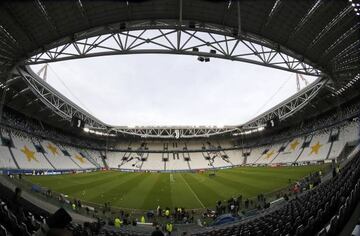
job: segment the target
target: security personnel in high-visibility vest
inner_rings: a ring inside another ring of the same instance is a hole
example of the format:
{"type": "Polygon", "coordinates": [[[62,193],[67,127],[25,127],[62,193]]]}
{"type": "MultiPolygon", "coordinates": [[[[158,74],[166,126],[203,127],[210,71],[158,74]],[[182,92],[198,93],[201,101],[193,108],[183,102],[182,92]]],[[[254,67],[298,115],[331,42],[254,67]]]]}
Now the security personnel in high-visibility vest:
{"type": "Polygon", "coordinates": [[[119,229],[121,226],[122,222],[117,216],[114,221],[114,225],[116,229],[119,229]]]}
{"type": "Polygon", "coordinates": [[[170,222],[169,221],[166,225],[166,231],[168,234],[170,236],[173,230],[173,224],[170,222]]]}
{"type": "Polygon", "coordinates": [[[170,210],[168,209],[166,209],[165,211],[165,215],[168,219],[170,215],[170,210]]]}
{"type": "Polygon", "coordinates": [[[141,218],[141,223],[145,223],[145,217],[143,215],[141,218]]]}
{"type": "Polygon", "coordinates": [[[71,205],[73,210],[75,211],[76,210],[76,206],[75,203],[71,203],[73,204],[71,205]]]}

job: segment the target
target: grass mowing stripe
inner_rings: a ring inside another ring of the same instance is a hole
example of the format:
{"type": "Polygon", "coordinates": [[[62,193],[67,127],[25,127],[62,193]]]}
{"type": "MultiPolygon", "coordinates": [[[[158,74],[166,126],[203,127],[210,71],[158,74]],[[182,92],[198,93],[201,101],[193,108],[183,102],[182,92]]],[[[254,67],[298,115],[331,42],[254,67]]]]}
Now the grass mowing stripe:
{"type": "Polygon", "coordinates": [[[121,198],[123,194],[122,191],[124,190],[124,186],[128,186],[128,185],[132,186],[131,183],[136,183],[141,180],[141,176],[139,175],[121,175],[114,177],[109,180],[105,183],[97,186],[95,188],[91,188],[87,193],[88,197],[86,198],[90,201],[95,202],[101,199],[101,203],[102,203],[107,200],[112,202],[116,201],[119,197],[121,198]]]}
{"type": "Polygon", "coordinates": [[[185,183],[188,188],[192,193],[203,208],[205,208],[204,204],[202,202],[197,195],[190,186],[186,180],[181,173],[180,175],[183,179],[185,183]]]}
{"type": "Polygon", "coordinates": [[[154,183],[151,187],[150,185],[150,191],[145,195],[144,193],[144,196],[146,196],[144,201],[142,205],[142,209],[156,209],[159,204],[162,208],[166,207],[170,207],[173,206],[171,195],[170,180],[168,176],[168,174],[154,174],[150,176],[154,176],[154,183]]]}
{"type": "Polygon", "coordinates": [[[112,177],[120,174],[119,172],[117,173],[109,173],[103,174],[99,176],[98,175],[94,176],[92,174],[91,179],[87,179],[86,181],[83,181],[83,174],[72,174],[58,175],[42,177],[43,176],[25,176],[26,179],[34,183],[38,184],[42,186],[48,187],[56,191],[63,192],[67,192],[67,189],[76,189],[82,186],[87,186],[85,185],[94,183],[94,180],[99,181],[98,183],[103,180],[105,181],[112,178],[112,177]]]}
{"type": "MultiPolygon", "coordinates": [[[[142,174],[130,175],[130,178],[123,182],[117,182],[115,178],[110,184],[111,188],[107,189],[109,188],[104,189],[103,193],[102,194],[98,194],[93,198],[90,200],[94,202],[96,201],[103,200],[100,202],[103,202],[107,200],[111,202],[113,206],[130,208],[129,207],[134,207],[132,200],[136,196],[132,196],[128,194],[135,188],[143,181],[145,180],[144,176],[146,175],[143,172],[142,174]]],[[[101,186],[99,186],[99,191],[101,191],[101,186]]]]}
{"type": "Polygon", "coordinates": [[[53,191],[64,193],[81,200],[96,203],[100,205],[108,201],[112,202],[112,205],[120,208],[133,208],[147,210],[156,208],[159,201],[161,207],[175,207],[196,208],[213,207],[217,200],[225,200],[236,195],[241,194],[247,198],[255,196],[261,193],[265,193],[284,188],[289,184],[289,179],[294,181],[316,171],[326,169],[327,165],[313,165],[315,166],[295,167],[243,167],[216,171],[216,176],[209,178],[210,170],[203,174],[187,173],[131,173],[112,171],[103,171],[90,173],[76,174],[70,174],[55,176],[25,176],[24,179],[31,181],[45,187],[50,187],[53,191]]]}
{"type": "Polygon", "coordinates": [[[208,187],[207,191],[211,190],[210,189],[215,193],[216,191],[220,198],[216,200],[226,198],[230,195],[237,193],[237,188],[233,186],[223,184],[216,181],[215,182],[216,176],[212,177],[206,174],[196,174],[190,176],[195,179],[202,184],[201,187],[202,188],[208,187]]]}
{"type": "MultiPolygon", "coordinates": [[[[86,182],[79,184],[80,183],[76,184],[66,185],[62,187],[56,187],[55,190],[58,191],[68,194],[73,194],[81,191],[85,189],[88,190],[92,189],[93,188],[98,188],[104,184],[118,176],[110,175],[108,176],[105,177],[107,178],[99,178],[101,179],[93,178],[95,179],[91,182],[86,182]]],[[[72,180],[72,181],[76,181],[77,182],[76,180],[72,180]]]]}
{"type": "Polygon", "coordinates": [[[228,186],[234,189],[235,190],[234,195],[240,195],[238,194],[244,195],[244,193],[246,193],[245,197],[250,197],[254,194],[261,192],[263,189],[251,182],[243,182],[234,180],[234,178],[228,178],[224,176],[220,175],[217,175],[213,180],[223,185],[228,186]]]}
{"type": "Polygon", "coordinates": [[[253,197],[261,193],[265,194],[277,190],[281,187],[285,187],[289,184],[288,182],[288,178],[275,178],[274,176],[270,176],[266,178],[262,177],[261,181],[255,178],[244,177],[240,175],[225,173],[227,174],[219,174],[216,178],[221,180],[225,184],[238,185],[238,193],[236,194],[241,194],[246,197],[253,197]],[[267,181],[270,179],[272,181],[267,181]]]}
{"type": "Polygon", "coordinates": [[[201,200],[204,205],[208,207],[210,206],[214,206],[215,202],[225,197],[221,195],[222,193],[222,187],[218,189],[214,189],[214,187],[210,187],[204,184],[209,178],[203,177],[206,175],[202,174],[185,174],[184,177],[187,181],[192,187],[192,188],[196,193],[201,200]],[[207,180],[203,181],[196,178],[196,176],[197,176],[207,180]]]}
{"type": "Polygon", "coordinates": [[[185,181],[180,175],[181,174],[174,174],[173,177],[174,182],[170,182],[171,199],[174,207],[181,207],[192,208],[196,209],[202,207],[200,203],[199,202],[194,200],[194,195],[189,191],[187,191],[187,187],[185,181]]]}

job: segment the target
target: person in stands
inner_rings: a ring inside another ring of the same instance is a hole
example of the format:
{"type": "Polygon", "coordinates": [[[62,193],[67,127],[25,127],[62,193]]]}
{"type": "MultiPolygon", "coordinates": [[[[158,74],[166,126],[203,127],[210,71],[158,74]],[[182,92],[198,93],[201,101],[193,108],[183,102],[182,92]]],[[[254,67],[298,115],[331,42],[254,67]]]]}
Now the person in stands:
{"type": "Polygon", "coordinates": [[[13,197],[11,198],[10,207],[10,208],[21,221],[24,220],[25,216],[23,210],[23,206],[21,200],[22,190],[18,187],[16,187],[13,197]]]}
{"type": "Polygon", "coordinates": [[[55,229],[51,229],[47,232],[46,236],[73,236],[73,233],[69,230],[63,229],[59,229],[53,228],[55,229]]]}
{"type": "Polygon", "coordinates": [[[158,225],[156,225],[156,227],[154,231],[152,232],[151,236],[164,236],[163,232],[160,230],[160,226],[158,225]]]}
{"type": "Polygon", "coordinates": [[[42,224],[39,230],[32,235],[35,236],[71,236],[72,234],[70,231],[66,230],[67,225],[72,221],[72,217],[67,213],[65,209],[61,208],[60,207],[53,215],[49,217],[46,223],[42,224]]]}
{"type": "Polygon", "coordinates": [[[114,220],[114,225],[116,229],[120,229],[121,227],[122,222],[121,221],[119,217],[116,217],[114,220]]]}

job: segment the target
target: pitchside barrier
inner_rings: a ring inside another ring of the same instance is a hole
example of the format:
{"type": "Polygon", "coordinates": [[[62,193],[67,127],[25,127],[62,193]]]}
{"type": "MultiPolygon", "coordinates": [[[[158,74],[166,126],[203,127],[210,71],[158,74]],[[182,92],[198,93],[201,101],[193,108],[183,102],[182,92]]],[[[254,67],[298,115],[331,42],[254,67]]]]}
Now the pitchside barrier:
{"type": "Polygon", "coordinates": [[[42,170],[22,169],[0,169],[0,174],[9,175],[17,175],[21,174],[26,175],[52,175],[67,174],[86,173],[97,171],[102,169],[98,168],[95,168],[97,169],[81,169],[83,170],[76,169],[72,170],[68,169],[64,170],[42,170]]]}
{"type": "Polygon", "coordinates": [[[152,173],[187,173],[191,172],[196,173],[201,173],[207,171],[219,170],[235,168],[236,167],[240,167],[243,165],[235,165],[231,166],[218,167],[210,168],[195,169],[173,170],[142,170],[134,169],[110,168],[110,170],[125,172],[135,172],[152,173]]]}

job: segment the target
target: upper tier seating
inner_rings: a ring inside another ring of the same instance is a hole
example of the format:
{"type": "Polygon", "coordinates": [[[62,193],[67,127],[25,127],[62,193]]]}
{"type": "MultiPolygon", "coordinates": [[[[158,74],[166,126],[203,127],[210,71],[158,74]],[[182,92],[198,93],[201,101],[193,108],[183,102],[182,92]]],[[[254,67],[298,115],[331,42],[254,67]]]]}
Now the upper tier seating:
{"type": "MultiPolygon", "coordinates": [[[[108,151],[106,160],[108,167],[116,169],[139,170],[166,171],[190,170],[232,167],[238,165],[253,165],[286,164],[331,160],[337,157],[348,143],[353,143],[358,139],[359,123],[354,121],[328,129],[318,131],[305,136],[296,137],[288,140],[256,147],[233,150],[222,150],[220,145],[215,142],[187,142],[185,147],[183,142],[175,143],[162,143],[163,153],[148,152],[160,148],[159,142],[155,142],[155,147],[151,147],[152,143],[129,143],[125,151],[108,151]],[[197,152],[186,152],[189,145],[193,148],[197,147],[197,152]],[[187,156],[189,160],[185,160],[187,156]]],[[[0,148],[1,157],[0,162],[0,168],[6,169],[55,170],[69,170],[103,168],[104,164],[101,152],[85,148],[80,148],[35,137],[22,132],[9,129],[2,131],[3,140],[8,140],[10,147],[5,142],[0,148]]]]}

